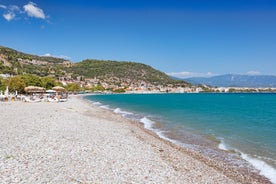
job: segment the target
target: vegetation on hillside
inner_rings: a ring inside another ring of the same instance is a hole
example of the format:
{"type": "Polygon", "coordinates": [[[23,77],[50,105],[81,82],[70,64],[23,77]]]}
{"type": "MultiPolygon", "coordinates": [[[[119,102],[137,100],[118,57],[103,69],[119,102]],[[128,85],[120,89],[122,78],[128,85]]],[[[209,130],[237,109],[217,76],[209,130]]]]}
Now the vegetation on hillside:
{"type": "Polygon", "coordinates": [[[51,72],[51,71],[55,71],[55,75],[57,76],[61,76],[62,74],[62,69],[64,68],[64,64],[69,62],[61,58],[48,57],[32,55],[23,53],[12,49],[0,46],[0,73],[11,74],[11,75],[26,74],[35,74],[39,76],[46,76],[52,73],[51,72]]]}
{"type": "Polygon", "coordinates": [[[47,61],[48,63],[57,64],[61,64],[66,60],[62,58],[51,57],[45,56],[40,56],[28,54],[17,51],[13,49],[1,46],[0,47],[0,54],[2,54],[8,56],[9,60],[20,58],[23,59],[34,60],[38,60],[47,61]]]}
{"type": "Polygon", "coordinates": [[[155,85],[166,85],[171,84],[173,85],[178,84],[184,86],[189,84],[182,81],[177,81],[172,79],[164,73],[157,70],[147,65],[139,63],[129,62],[106,61],[100,60],[85,60],[81,62],[76,63],[72,63],[61,58],[45,57],[38,56],[27,54],[8,48],[0,46],[0,73],[7,74],[16,75],[33,74],[41,77],[52,76],[56,78],[59,77],[68,77],[74,79],[80,77],[82,80],[86,78],[96,78],[100,80],[109,84],[119,85],[124,82],[130,85],[136,83],[145,83],[155,85]]]}
{"type": "Polygon", "coordinates": [[[67,68],[68,72],[73,73],[80,76],[84,76],[90,78],[97,78],[102,80],[106,80],[110,82],[121,82],[125,81],[130,83],[140,81],[151,83],[155,85],[164,84],[162,85],[170,84],[174,84],[177,82],[172,79],[164,73],[157,70],[147,65],[139,63],[129,62],[106,61],[102,60],[85,60],[75,64],[71,68],[67,68]]]}

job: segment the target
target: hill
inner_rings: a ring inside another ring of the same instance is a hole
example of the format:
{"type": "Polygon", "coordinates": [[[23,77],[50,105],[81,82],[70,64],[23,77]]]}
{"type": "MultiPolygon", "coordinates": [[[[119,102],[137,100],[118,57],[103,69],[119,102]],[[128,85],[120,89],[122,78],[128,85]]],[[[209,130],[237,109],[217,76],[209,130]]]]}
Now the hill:
{"type": "Polygon", "coordinates": [[[70,61],[60,58],[49,57],[39,56],[28,54],[23,53],[9,48],[0,46],[0,73],[11,74],[15,75],[20,74],[35,74],[39,76],[46,76],[50,74],[62,74],[62,72],[63,68],[71,66],[72,63],[70,61]]]}
{"type": "Polygon", "coordinates": [[[213,76],[215,77],[205,78],[196,77],[194,78],[188,78],[184,80],[187,81],[193,84],[203,84],[212,86],[227,87],[276,87],[276,76],[268,75],[247,75],[229,74],[225,74],[227,75],[213,76]]]}
{"type": "Polygon", "coordinates": [[[139,63],[129,62],[106,61],[102,60],[85,60],[75,64],[71,67],[66,69],[70,72],[80,76],[84,76],[90,78],[97,78],[101,80],[105,80],[106,82],[113,83],[117,83],[125,81],[125,82],[130,83],[142,81],[153,84],[157,85],[162,84],[173,84],[177,82],[172,79],[164,73],[157,70],[147,65],[139,63]]]}
{"type": "Polygon", "coordinates": [[[95,78],[99,79],[104,82],[117,84],[124,82],[131,84],[132,83],[139,83],[143,82],[148,84],[157,85],[179,84],[180,85],[189,85],[188,83],[181,81],[174,80],[168,76],[166,74],[155,69],[150,66],[144,64],[132,62],[104,61],[105,60],[85,60],[80,62],[74,63],[64,59],[60,58],[38,56],[24,53],[8,48],[4,47],[0,47],[0,73],[11,74],[15,75],[20,74],[35,74],[39,76],[46,76],[51,75],[56,77],[77,78],[79,77],[84,78],[95,78]]]}

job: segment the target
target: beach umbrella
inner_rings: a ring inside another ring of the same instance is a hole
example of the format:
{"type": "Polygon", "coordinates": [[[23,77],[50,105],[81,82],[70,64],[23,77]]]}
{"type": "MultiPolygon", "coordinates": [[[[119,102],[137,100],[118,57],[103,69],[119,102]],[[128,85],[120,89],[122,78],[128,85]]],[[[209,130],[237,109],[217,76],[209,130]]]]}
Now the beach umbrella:
{"type": "Polygon", "coordinates": [[[56,93],[56,91],[54,90],[46,90],[46,93],[56,93]]]}
{"type": "Polygon", "coordinates": [[[60,86],[56,86],[51,89],[54,90],[57,92],[66,92],[66,89],[60,86]]]}
{"type": "Polygon", "coordinates": [[[29,87],[25,87],[24,90],[25,92],[30,93],[40,93],[45,92],[45,88],[40,87],[36,86],[27,86],[29,87]]]}

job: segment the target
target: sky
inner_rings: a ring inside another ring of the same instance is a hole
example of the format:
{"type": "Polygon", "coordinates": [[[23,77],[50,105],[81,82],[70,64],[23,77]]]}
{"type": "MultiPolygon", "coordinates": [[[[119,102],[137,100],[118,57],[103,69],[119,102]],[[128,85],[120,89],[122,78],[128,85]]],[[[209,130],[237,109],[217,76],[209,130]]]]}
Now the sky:
{"type": "Polygon", "coordinates": [[[0,0],[0,45],[12,48],[30,54],[62,57],[77,62],[87,59],[94,59],[141,62],[173,76],[182,78],[200,76],[211,76],[230,73],[237,74],[255,74],[276,75],[276,0],[270,0],[69,0],[35,0],[31,1],[19,0],[0,0]]]}

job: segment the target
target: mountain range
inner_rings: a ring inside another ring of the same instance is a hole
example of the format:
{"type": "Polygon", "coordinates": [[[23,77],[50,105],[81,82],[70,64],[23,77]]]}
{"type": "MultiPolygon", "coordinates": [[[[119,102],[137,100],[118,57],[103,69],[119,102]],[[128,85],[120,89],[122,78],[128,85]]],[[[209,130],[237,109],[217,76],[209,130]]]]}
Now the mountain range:
{"type": "Polygon", "coordinates": [[[206,78],[199,77],[189,78],[179,80],[169,76],[162,72],[151,67],[151,66],[135,62],[124,62],[89,59],[78,62],[74,62],[61,58],[40,56],[28,54],[5,47],[0,46],[0,74],[10,74],[14,75],[21,74],[35,74],[39,76],[45,76],[64,77],[75,78],[79,77],[86,78],[96,78],[109,83],[119,83],[123,82],[132,83],[139,83],[144,82],[155,85],[164,85],[175,84],[185,86],[189,86],[189,82],[195,85],[202,84],[210,86],[227,87],[267,87],[271,88],[276,87],[276,76],[268,75],[248,75],[230,74],[222,75],[206,78]]]}
{"type": "Polygon", "coordinates": [[[251,87],[255,88],[258,87],[271,88],[275,88],[276,86],[276,76],[270,75],[249,75],[229,74],[224,74],[226,75],[222,75],[211,77],[206,78],[202,77],[196,77],[183,79],[195,85],[201,84],[204,85],[212,86],[225,87],[251,87]]]}

